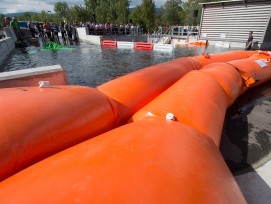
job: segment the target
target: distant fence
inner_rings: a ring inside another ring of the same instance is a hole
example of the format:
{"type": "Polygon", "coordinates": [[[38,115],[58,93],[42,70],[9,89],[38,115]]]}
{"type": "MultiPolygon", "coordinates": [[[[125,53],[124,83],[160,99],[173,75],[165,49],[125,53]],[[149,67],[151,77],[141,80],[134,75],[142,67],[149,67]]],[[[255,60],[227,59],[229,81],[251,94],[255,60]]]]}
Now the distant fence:
{"type": "Polygon", "coordinates": [[[111,27],[89,27],[89,34],[92,35],[136,35],[140,35],[144,34],[143,28],[137,26],[131,27],[125,27],[113,26],[111,27]]]}

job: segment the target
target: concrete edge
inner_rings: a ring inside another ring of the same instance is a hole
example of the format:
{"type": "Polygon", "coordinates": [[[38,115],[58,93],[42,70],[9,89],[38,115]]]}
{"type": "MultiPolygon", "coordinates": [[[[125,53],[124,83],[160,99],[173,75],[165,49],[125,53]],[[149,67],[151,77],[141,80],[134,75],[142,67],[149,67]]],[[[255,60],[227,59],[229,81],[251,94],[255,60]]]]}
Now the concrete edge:
{"type": "Polygon", "coordinates": [[[59,65],[53,65],[51,66],[47,66],[36,68],[32,68],[20,70],[15,71],[7,72],[0,73],[0,81],[4,81],[12,79],[16,79],[25,77],[34,76],[38,75],[51,73],[64,71],[64,69],[59,65]]]}

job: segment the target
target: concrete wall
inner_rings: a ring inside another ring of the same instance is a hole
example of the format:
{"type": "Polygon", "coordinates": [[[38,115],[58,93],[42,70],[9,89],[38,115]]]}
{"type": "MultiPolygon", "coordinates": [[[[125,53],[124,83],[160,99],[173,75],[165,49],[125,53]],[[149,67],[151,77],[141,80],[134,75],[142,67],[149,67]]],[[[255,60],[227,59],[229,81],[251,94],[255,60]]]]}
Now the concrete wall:
{"type": "Polygon", "coordinates": [[[80,40],[83,41],[88,42],[99,45],[101,44],[101,40],[112,40],[130,42],[148,42],[148,36],[135,36],[115,35],[110,36],[110,35],[101,36],[93,35],[89,35],[89,31],[88,28],[84,27],[79,27],[81,28],[77,28],[77,32],[80,40]]]}
{"type": "Polygon", "coordinates": [[[258,41],[259,45],[254,47],[258,47],[262,44],[261,49],[268,48],[268,43],[266,44],[265,42],[271,42],[271,33],[270,35],[271,27],[270,15],[271,13],[271,0],[236,0],[232,1],[229,0],[225,1],[213,2],[207,3],[203,3],[203,7],[202,11],[200,31],[200,40],[209,40],[210,45],[211,43],[224,46],[224,45],[228,45],[233,48],[233,47],[244,48],[246,42],[248,38],[248,32],[253,31],[254,38],[253,43],[258,41]],[[269,23],[270,27],[267,27],[269,23]]]}
{"type": "Polygon", "coordinates": [[[13,39],[13,42],[16,42],[17,40],[16,34],[15,33],[12,28],[8,27],[6,27],[4,28],[5,36],[8,37],[9,37],[13,39]]]}
{"type": "Polygon", "coordinates": [[[103,38],[101,39],[106,40],[114,40],[118,41],[133,42],[153,42],[150,40],[148,40],[148,36],[147,35],[143,36],[137,35],[139,36],[134,36],[128,35],[130,36],[122,35],[106,35],[101,37],[103,38]]]}
{"type": "Polygon", "coordinates": [[[101,38],[103,37],[99,36],[89,35],[89,32],[87,27],[79,27],[81,28],[77,28],[77,32],[78,34],[79,40],[87,42],[94,44],[100,45],[101,43],[101,38]]]}
{"type": "Polygon", "coordinates": [[[67,85],[68,83],[65,71],[64,70],[60,65],[52,65],[54,66],[50,66],[35,68],[26,69],[22,70],[7,72],[0,73],[0,88],[22,87],[37,86],[39,86],[39,81],[49,81],[51,86],[58,85],[67,85]]]}
{"type": "Polygon", "coordinates": [[[3,62],[10,52],[14,49],[15,45],[13,38],[9,37],[7,37],[3,39],[0,39],[0,65],[3,62]]]}

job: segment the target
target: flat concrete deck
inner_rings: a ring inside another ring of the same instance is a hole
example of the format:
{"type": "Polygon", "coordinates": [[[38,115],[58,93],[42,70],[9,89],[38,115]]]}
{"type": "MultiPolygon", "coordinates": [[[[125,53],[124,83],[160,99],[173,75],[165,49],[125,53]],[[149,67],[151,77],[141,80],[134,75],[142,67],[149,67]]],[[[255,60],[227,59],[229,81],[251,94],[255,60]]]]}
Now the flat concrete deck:
{"type": "Polygon", "coordinates": [[[226,115],[222,137],[220,149],[230,169],[234,175],[249,204],[271,204],[271,120],[271,79],[270,81],[258,87],[253,88],[245,93],[240,97],[236,101],[228,110],[226,115]]]}

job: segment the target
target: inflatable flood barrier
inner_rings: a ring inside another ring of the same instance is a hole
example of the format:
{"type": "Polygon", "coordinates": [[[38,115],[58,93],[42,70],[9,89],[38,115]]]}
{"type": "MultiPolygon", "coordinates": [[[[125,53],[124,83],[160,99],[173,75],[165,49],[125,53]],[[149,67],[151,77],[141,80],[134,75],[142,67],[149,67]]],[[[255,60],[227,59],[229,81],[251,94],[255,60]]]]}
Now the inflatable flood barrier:
{"type": "Polygon", "coordinates": [[[233,61],[226,63],[216,63],[205,66],[201,70],[189,72],[180,80],[139,111],[132,117],[131,121],[142,120],[146,118],[166,118],[167,113],[171,113],[174,117],[173,120],[181,122],[190,126],[196,130],[209,137],[219,146],[222,129],[226,110],[243,91],[248,89],[250,83],[258,85],[271,79],[271,67],[270,62],[266,63],[266,56],[257,54],[247,59],[233,61]]]}
{"type": "MultiPolygon", "coordinates": [[[[17,202],[19,197],[21,203],[34,203],[38,201],[42,203],[76,202],[117,203],[135,202],[155,203],[159,202],[164,203],[191,203],[195,202],[202,203],[246,203],[240,191],[221,156],[213,138],[196,129],[179,122],[166,120],[159,117],[155,119],[148,118],[128,124],[70,148],[52,156],[8,178],[0,183],[0,192],[1,200],[6,203],[17,202]]],[[[224,92],[220,85],[213,89],[225,99],[223,108],[229,103],[227,95],[218,92],[224,92]]],[[[114,102],[107,103],[114,119],[110,122],[115,122],[114,102]]],[[[193,71],[192,74],[206,71],[193,71]]],[[[241,78],[238,70],[237,75],[241,78]]],[[[76,132],[73,137],[77,138],[76,132]]]]}
{"type": "Polygon", "coordinates": [[[0,180],[1,180],[38,161],[59,151],[116,127],[116,110],[105,96],[97,90],[92,88],[75,86],[56,86],[58,87],[46,88],[33,87],[0,89],[1,100],[0,105],[0,109],[1,113],[0,117],[1,121],[0,132],[0,180]]]}
{"type": "Polygon", "coordinates": [[[48,89],[40,88],[27,88],[1,89],[0,92],[3,98],[0,102],[1,115],[0,140],[1,153],[0,160],[0,181],[28,166],[57,152],[90,138],[126,123],[130,117],[178,80],[189,71],[201,69],[201,64],[207,64],[216,61],[224,61],[229,59],[246,58],[256,52],[234,51],[227,53],[210,55],[207,59],[205,56],[181,58],[161,64],[152,66],[124,76],[112,81],[98,87],[98,90],[85,87],[72,87],[74,86],[53,87],[48,89]],[[18,106],[18,100],[22,102],[18,106]]]}
{"type": "Polygon", "coordinates": [[[141,203],[152,204],[163,203],[167,204],[192,203],[223,203],[227,204],[232,203],[243,204],[245,200],[218,149],[213,141],[192,128],[181,123],[157,119],[146,119],[122,126],[85,142],[79,144],[52,156],[24,170],[0,183],[0,193],[1,201],[6,204],[16,203],[19,198],[20,203],[77,203],[127,203],[136,204],[141,203]]]}
{"type": "Polygon", "coordinates": [[[130,117],[138,110],[143,107],[168,88],[177,81],[188,72],[193,70],[197,70],[206,65],[216,62],[224,62],[241,59],[245,59],[251,56],[257,52],[255,51],[231,51],[231,52],[215,54],[206,56],[201,56],[180,58],[164,63],[152,66],[115,79],[97,87],[97,88],[111,99],[115,101],[117,105],[119,110],[118,123],[120,125],[125,124],[130,117]]]}

